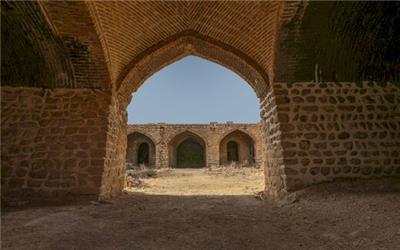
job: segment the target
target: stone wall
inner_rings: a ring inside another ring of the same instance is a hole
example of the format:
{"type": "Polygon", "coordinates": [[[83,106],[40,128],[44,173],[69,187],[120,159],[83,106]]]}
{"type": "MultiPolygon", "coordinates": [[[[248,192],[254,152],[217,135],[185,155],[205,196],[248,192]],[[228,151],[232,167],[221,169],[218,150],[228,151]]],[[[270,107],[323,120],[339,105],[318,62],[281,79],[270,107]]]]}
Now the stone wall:
{"type": "Polygon", "coordinates": [[[143,134],[152,139],[156,147],[156,167],[165,168],[170,166],[171,151],[169,147],[171,143],[176,138],[184,133],[192,133],[205,141],[206,159],[206,166],[216,166],[220,164],[220,144],[226,136],[230,136],[231,133],[235,131],[240,131],[249,136],[254,141],[255,155],[255,165],[262,167],[264,157],[263,156],[263,141],[259,124],[212,123],[208,124],[165,124],[161,123],[158,124],[128,125],[128,135],[137,132],[143,134]]]}
{"type": "Polygon", "coordinates": [[[1,141],[1,172],[2,200],[11,200],[61,197],[68,193],[79,194],[98,194],[101,182],[106,151],[107,112],[110,102],[110,93],[98,90],[80,89],[50,89],[15,87],[1,87],[1,141]]]}
{"type": "Polygon", "coordinates": [[[46,89],[19,87],[1,87],[1,116],[1,168],[2,200],[63,197],[67,194],[87,194],[107,198],[118,195],[122,191],[124,181],[123,168],[126,158],[127,133],[139,132],[151,138],[156,145],[156,167],[169,167],[169,143],[182,133],[191,132],[202,138],[206,143],[206,166],[215,166],[220,164],[220,142],[228,135],[238,130],[247,134],[254,140],[256,164],[265,169],[266,191],[273,196],[289,191],[297,190],[309,185],[332,180],[339,177],[364,178],[387,176],[400,176],[400,86],[393,84],[364,83],[359,85],[352,83],[275,83],[270,91],[261,100],[261,124],[188,124],[184,125],[172,124],[127,125],[127,113],[113,93],[107,91],[84,89],[46,89]]]}
{"type": "Polygon", "coordinates": [[[275,100],[274,90],[271,88],[264,98],[261,99],[260,105],[261,121],[260,126],[264,136],[263,141],[264,147],[264,151],[263,155],[264,159],[265,187],[265,191],[269,196],[276,197],[285,193],[287,188],[286,177],[284,170],[285,167],[283,161],[283,151],[281,143],[280,120],[278,114],[278,109],[275,100]]]}
{"type": "MultiPolygon", "coordinates": [[[[127,141],[126,133],[127,127],[127,111],[122,107],[118,99],[114,93],[111,97],[111,103],[108,114],[108,122],[107,127],[104,131],[107,137],[107,142],[105,147],[106,153],[104,163],[104,168],[101,185],[101,188],[99,196],[100,199],[108,199],[117,196],[121,193],[124,186],[124,174],[123,169],[125,161],[127,141]]],[[[100,165],[92,167],[100,167],[100,165]]]]}
{"type": "MultiPolygon", "coordinates": [[[[325,83],[321,84],[309,83],[274,83],[274,99],[276,105],[273,112],[277,112],[278,122],[274,122],[270,111],[266,112],[270,134],[274,134],[273,144],[280,140],[283,159],[275,159],[284,170],[287,191],[291,191],[303,188],[308,185],[331,180],[338,177],[348,177],[367,178],[385,176],[400,176],[400,90],[399,85],[391,84],[364,83],[359,85],[352,83],[325,83]]],[[[274,171],[275,167],[269,166],[269,171],[274,171]]]]}

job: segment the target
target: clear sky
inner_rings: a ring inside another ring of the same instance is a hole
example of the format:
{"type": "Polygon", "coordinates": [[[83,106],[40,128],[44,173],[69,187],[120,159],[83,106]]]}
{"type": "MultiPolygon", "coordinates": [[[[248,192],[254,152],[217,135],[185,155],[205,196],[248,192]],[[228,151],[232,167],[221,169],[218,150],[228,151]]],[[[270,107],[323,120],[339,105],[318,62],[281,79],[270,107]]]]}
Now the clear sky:
{"type": "Polygon", "coordinates": [[[189,56],[164,68],[147,79],[134,95],[128,109],[128,124],[141,123],[157,123],[161,122],[170,123],[208,123],[213,121],[220,122],[233,121],[238,123],[243,122],[248,123],[260,121],[259,108],[259,101],[255,93],[248,83],[235,73],[224,67],[212,62],[193,56],[189,56]]]}

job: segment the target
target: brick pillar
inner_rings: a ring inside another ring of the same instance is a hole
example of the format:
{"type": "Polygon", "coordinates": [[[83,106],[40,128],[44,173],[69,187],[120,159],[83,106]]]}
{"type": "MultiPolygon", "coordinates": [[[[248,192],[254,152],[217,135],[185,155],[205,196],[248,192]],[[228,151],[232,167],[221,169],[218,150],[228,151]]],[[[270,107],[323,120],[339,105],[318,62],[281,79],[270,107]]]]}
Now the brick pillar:
{"type": "Polygon", "coordinates": [[[164,129],[162,126],[159,130],[160,135],[159,133],[160,139],[158,144],[156,147],[156,168],[168,168],[169,166],[169,159],[168,144],[164,129]]]}
{"type": "Polygon", "coordinates": [[[206,161],[207,167],[215,166],[218,166],[219,164],[219,143],[217,138],[216,137],[212,137],[207,140],[207,158],[206,156],[207,162],[206,161]]]}
{"type": "Polygon", "coordinates": [[[169,166],[168,147],[167,143],[164,141],[161,141],[158,146],[157,144],[156,151],[156,168],[168,168],[169,166]]]}

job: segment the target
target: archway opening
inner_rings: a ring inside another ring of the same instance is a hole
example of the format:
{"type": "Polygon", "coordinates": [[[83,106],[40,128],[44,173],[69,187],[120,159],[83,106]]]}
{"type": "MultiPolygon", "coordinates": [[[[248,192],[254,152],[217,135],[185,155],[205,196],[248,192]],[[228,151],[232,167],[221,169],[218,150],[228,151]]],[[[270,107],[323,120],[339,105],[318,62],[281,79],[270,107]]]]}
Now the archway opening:
{"type": "Polygon", "coordinates": [[[189,138],[179,144],[176,151],[176,167],[179,168],[200,168],[205,167],[204,149],[203,145],[194,139],[193,138],[189,138]]]}
{"type": "MultiPolygon", "coordinates": [[[[123,105],[125,99],[128,104],[128,131],[132,131],[134,127],[143,132],[151,134],[156,140],[156,168],[165,169],[177,168],[177,170],[206,167],[210,169],[222,166],[220,157],[223,153],[227,162],[227,148],[222,154],[220,146],[220,139],[226,132],[239,129],[250,130],[257,138],[257,145],[253,141],[246,146],[238,145],[236,152],[230,161],[237,162],[242,165],[254,165],[256,152],[259,157],[258,162],[263,163],[259,141],[262,137],[263,130],[260,121],[260,105],[265,105],[263,101],[270,88],[267,74],[257,63],[233,48],[222,46],[219,42],[214,43],[212,39],[194,35],[173,38],[144,52],[127,66],[126,73],[120,76],[118,82],[118,93],[123,105]],[[212,73],[216,69],[225,73],[221,77],[212,73]],[[181,67],[189,63],[189,67],[181,67]],[[247,149],[246,153],[240,152],[247,149]]],[[[261,181],[263,190],[265,181],[264,168],[260,166],[262,176],[256,177],[261,181]]]]}
{"type": "Polygon", "coordinates": [[[231,70],[211,61],[195,56],[187,56],[162,69],[147,79],[144,83],[132,96],[132,100],[127,108],[128,114],[128,124],[143,124],[156,123],[179,124],[205,124],[215,122],[258,123],[260,120],[259,103],[259,99],[254,91],[245,80],[231,70]]]}
{"type": "Polygon", "coordinates": [[[239,130],[235,130],[224,137],[220,142],[220,165],[226,165],[234,163],[239,164],[245,166],[251,166],[255,164],[255,144],[253,138],[245,132],[239,130]]]}
{"type": "Polygon", "coordinates": [[[174,168],[202,168],[206,166],[206,154],[207,156],[206,147],[206,143],[203,138],[196,134],[189,131],[185,131],[177,135],[170,141],[168,146],[169,154],[169,167],[174,168]]]}
{"type": "Polygon", "coordinates": [[[127,138],[126,162],[126,168],[129,169],[141,167],[155,167],[156,159],[155,152],[156,154],[156,146],[153,140],[149,137],[141,133],[137,132],[133,132],[128,135],[127,138]]]}

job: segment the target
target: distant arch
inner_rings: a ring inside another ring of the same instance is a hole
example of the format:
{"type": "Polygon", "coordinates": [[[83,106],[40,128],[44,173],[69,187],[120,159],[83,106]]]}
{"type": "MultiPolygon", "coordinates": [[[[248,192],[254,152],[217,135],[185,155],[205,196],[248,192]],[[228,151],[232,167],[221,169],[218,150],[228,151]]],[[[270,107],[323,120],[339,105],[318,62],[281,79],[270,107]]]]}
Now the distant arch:
{"type": "Polygon", "coordinates": [[[255,164],[255,146],[254,139],[248,134],[240,130],[234,130],[226,135],[222,138],[219,145],[220,157],[220,165],[225,165],[234,162],[241,164],[255,164]]]}
{"type": "Polygon", "coordinates": [[[206,143],[204,139],[198,135],[194,133],[189,131],[185,131],[177,135],[170,141],[168,146],[169,150],[169,163],[170,167],[185,168],[198,168],[206,166],[206,143]]]}
{"type": "Polygon", "coordinates": [[[127,148],[126,159],[127,167],[134,167],[142,165],[148,167],[154,167],[156,158],[155,155],[156,146],[153,140],[148,136],[139,132],[133,132],[128,135],[127,142],[127,148]]]}

